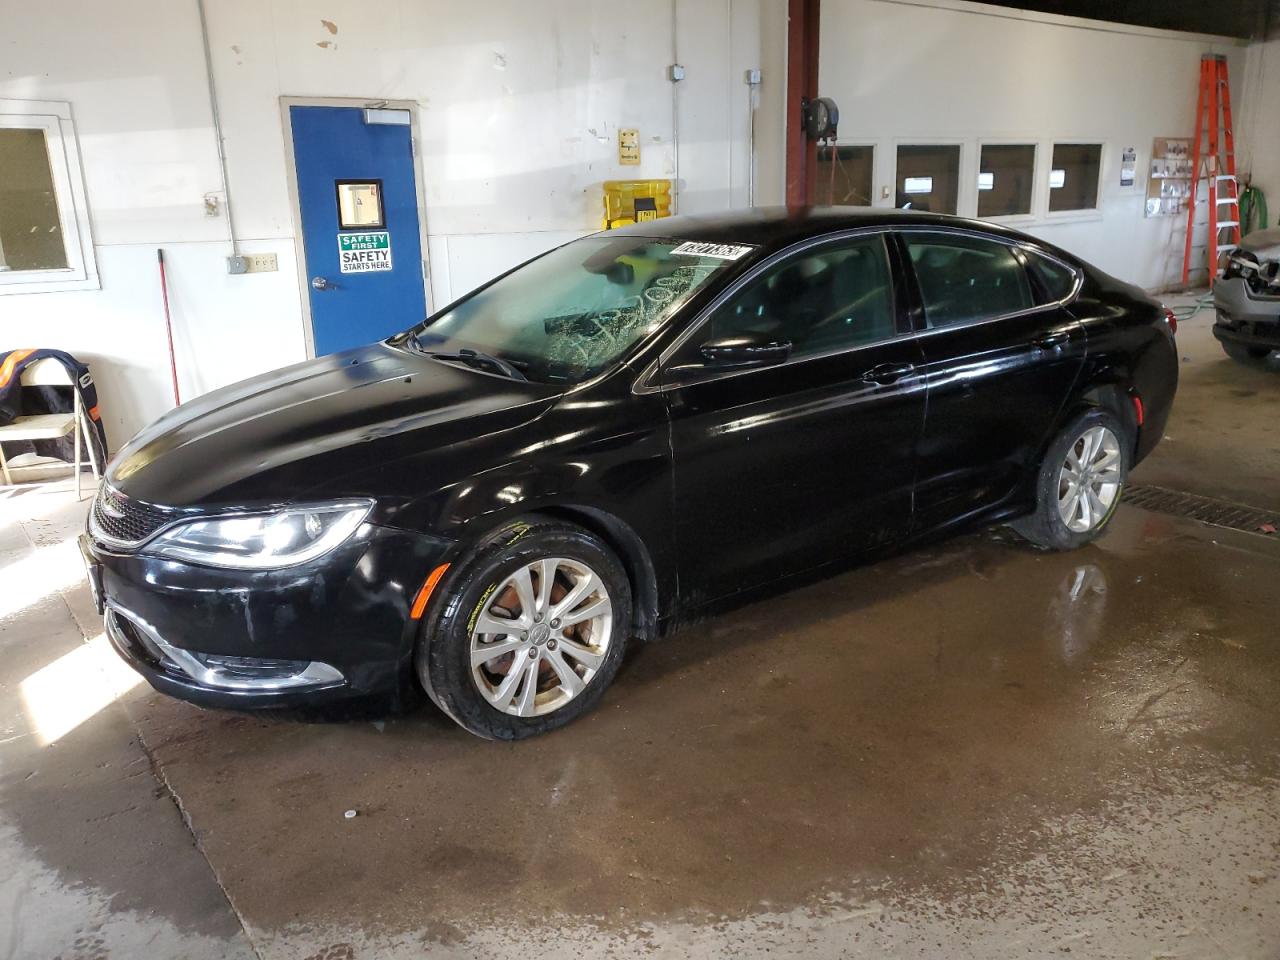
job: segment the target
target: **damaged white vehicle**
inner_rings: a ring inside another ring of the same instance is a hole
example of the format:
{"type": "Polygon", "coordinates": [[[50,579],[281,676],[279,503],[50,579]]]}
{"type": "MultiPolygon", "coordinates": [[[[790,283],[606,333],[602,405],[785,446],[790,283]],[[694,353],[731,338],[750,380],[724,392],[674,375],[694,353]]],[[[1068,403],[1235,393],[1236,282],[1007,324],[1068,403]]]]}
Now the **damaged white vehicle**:
{"type": "Polygon", "coordinates": [[[1258,362],[1280,348],[1280,227],[1251,233],[1243,239],[1238,249],[1232,252],[1223,276],[1213,286],[1216,317],[1213,333],[1229,357],[1242,362],[1258,362]]]}

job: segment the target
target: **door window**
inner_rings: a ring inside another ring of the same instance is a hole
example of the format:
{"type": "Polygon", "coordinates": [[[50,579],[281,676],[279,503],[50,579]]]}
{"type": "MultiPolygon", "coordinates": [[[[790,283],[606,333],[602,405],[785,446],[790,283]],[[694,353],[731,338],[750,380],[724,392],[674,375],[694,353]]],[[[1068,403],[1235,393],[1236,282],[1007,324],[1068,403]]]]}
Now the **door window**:
{"type": "Polygon", "coordinates": [[[706,339],[759,334],[793,344],[792,356],[808,356],[888,339],[896,334],[891,276],[882,234],[830,245],[793,257],[769,269],[749,283],[713,315],[706,339]]]}
{"type": "Polygon", "coordinates": [[[1069,296],[1076,286],[1076,275],[1070,268],[1058,262],[1028,250],[1025,253],[1033,281],[1037,288],[1037,300],[1042,303],[1051,303],[1063,300],[1069,296]]]}
{"type": "Polygon", "coordinates": [[[905,240],[915,271],[929,328],[934,328],[987,319],[1028,309],[1034,305],[1026,272],[1009,246],[995,241],[956,235],[906,235],[905,240]]]}
{"type": "Polygon", "coordinates": [[[336,185],[338,205],[339,229],[355,229],[386,226],[382,202],[382,185],[380,180],[365,181],[337,180],[336,185]]]}

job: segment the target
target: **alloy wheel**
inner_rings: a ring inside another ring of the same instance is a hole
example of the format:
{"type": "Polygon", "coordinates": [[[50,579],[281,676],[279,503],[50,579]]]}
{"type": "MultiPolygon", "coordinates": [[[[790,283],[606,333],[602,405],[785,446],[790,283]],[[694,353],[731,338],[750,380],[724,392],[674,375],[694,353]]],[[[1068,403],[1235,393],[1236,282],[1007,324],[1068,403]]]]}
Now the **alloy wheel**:
{"type": "Polygon", "coordinates": [[[558,710],[581,693],[591,683],[605,659],[612,636],[612,603],[602,578],[583,562],[560,557],[539,559],[516,570],[487,595],[470,630],[470,664],[474,684],[488,703],[506,714],[523,717],[541,716],[558,710]]]}
{"type": "Polygon", "coordinates": [[[1106,519],[1119,496],[1122,482],[1122,459],[1118,437],[1106,426],[1093,426],[1084,431],[1069,448],[1059,476],[1058,491],[1058,505],[1061,518],[1070,531],[1085,533],[1096,528],[1106,519]]]}

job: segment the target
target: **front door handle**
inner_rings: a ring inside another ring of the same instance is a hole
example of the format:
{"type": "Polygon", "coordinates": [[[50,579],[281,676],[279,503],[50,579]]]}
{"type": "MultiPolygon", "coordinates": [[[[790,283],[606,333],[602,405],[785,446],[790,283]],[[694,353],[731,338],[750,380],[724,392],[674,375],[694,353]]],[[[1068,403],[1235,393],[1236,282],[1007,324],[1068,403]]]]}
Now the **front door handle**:
{"type": "Polygon", "coordinates": [[[876,366],[864,372],[860,378],[865,382],[886,385],[892,384],[913,373],[915,369],[915,365],[908,363],[884,363],[876,366]]]}
{"type": "Polygon", "coordinates": [[[1043,335],[1033,340],[1033,345],[1039,349],[1044,350],[1052,349],[1065,344],[1069,341],[1070,335],[1065,332],[1057,332],[1043,335]]]}
{"type": "Polygon", "coordinates": [[[328,280],[322,276],[316,276],[311,279],[310,284],[313,289],[320,291],[328,290],[337,288],[338,284],[328,280]]]}

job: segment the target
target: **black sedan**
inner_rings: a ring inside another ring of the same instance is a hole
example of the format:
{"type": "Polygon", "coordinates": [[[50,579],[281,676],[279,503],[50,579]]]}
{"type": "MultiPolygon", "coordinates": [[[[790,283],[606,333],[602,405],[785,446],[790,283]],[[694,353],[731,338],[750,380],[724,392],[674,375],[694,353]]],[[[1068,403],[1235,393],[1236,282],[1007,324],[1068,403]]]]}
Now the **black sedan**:
{"type": "Polygon", "coordinates": [[[1007,521],[1038,546],[1079,547],[1104,530],[1119,501],[1128,470],[1158,443],[1175,393],[1177,366],[1171,317],[1143,293],[1026,234],[957,218],[865,209],[677,217],[579,239],[524,264],[389,341],[295,365],[206,395],[167,414],[126,444],[110,464],[81,544],[114,648],[159,690],[201,704],[231,707],[293,706],[363,696],[410,698],[419,687],[464,728],[483,737],[517,739],[561,726],[599,701],[632,642],[670,631],[682,620],[761,587],[948,532],[1007,521]]]}

